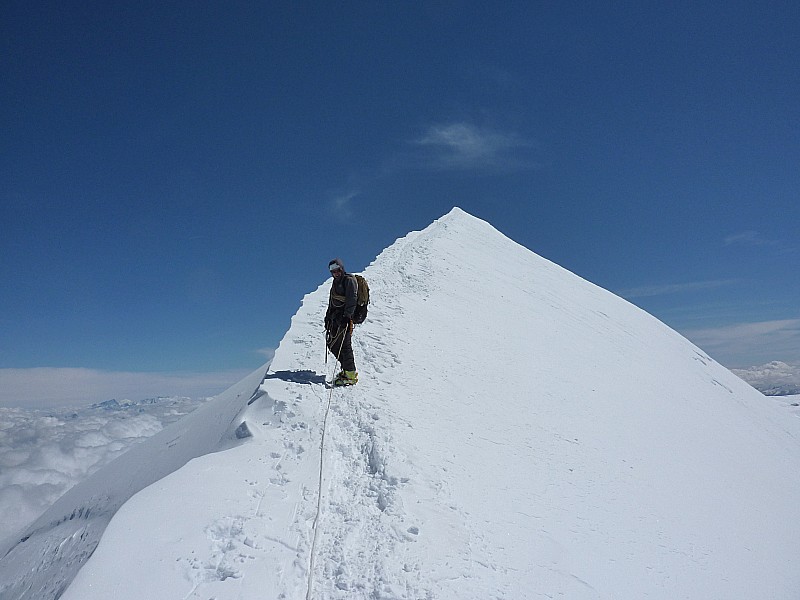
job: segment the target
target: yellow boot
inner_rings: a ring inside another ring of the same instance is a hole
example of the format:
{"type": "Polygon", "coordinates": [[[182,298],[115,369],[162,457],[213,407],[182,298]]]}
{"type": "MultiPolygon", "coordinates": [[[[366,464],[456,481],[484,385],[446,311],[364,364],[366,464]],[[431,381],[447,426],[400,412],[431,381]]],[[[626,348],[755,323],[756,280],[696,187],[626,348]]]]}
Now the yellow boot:
{"type": "Polygon", "coordinates": [[[358,375],[357,371],[343,371],[339,373],[334,382],[334,386],[347,386],[356,384],[358,381],[358,375]]]}

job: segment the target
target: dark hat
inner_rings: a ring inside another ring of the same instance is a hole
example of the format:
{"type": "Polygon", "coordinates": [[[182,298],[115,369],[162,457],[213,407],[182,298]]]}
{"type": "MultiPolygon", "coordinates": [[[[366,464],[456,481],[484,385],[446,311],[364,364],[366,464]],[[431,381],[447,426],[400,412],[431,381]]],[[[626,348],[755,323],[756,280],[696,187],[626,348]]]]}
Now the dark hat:
{"type": "Polygon", "coordinates": [[[342,260],[338,258],[335,258],[329,262],[329,270],[332,271],[340,269],[345,273],[345,269],[342,260]]]}

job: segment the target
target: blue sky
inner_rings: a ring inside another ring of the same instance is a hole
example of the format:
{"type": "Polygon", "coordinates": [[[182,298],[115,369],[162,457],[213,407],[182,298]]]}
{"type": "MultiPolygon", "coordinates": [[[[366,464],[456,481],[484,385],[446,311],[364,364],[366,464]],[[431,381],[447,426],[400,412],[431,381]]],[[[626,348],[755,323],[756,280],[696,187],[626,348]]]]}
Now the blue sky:
{"type": "Polygon", "coordinates": [[[328,259],[340,255],[351,270],[362,270],[385,246],[459,205],[539,254],[630,300],[696,341],[726,366],[745,366],[773,360],[800,361],[800,238],[796,230],[800,217],[800,8],[796,2],[544,3],[512,2],[351,2],[341,5],[311,2],[11,2],[4,3],[0,20],[1,109],[0,150],[0,369],[67,367],[119,372],[216,372],[256,368],[282,337],[303,295],[324,281],[328,259]]]}

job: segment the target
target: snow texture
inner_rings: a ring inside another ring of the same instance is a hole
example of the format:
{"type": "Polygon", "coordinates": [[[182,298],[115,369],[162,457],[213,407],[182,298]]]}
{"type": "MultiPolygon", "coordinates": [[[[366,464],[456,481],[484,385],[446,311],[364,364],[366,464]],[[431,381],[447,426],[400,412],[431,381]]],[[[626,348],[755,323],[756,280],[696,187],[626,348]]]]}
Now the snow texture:
{"type": "Polygon", "coordinates": [[[360,383],[347,389],[326,388],[337,366],[325,356],[321,326],[330,282],[305,297],[267,372],[261,369],[176,424],[138,446],[65,495],[0,562],[0,597],[46,599],[62,594],[65,600],[165,598],[194,599],[499,599],[542,598],[597,599],[797,599],[800,581],[794,558],[800,535],[800,421],[794,406],[769,400],[652,316],[516,244],[479,219],[455,209],[421,232],[412,232],[385,250],[365,272],[371,289],[370,317],[353,336],[360,383]],[[176,456],[171,437],[193,447],[176,456]]]}

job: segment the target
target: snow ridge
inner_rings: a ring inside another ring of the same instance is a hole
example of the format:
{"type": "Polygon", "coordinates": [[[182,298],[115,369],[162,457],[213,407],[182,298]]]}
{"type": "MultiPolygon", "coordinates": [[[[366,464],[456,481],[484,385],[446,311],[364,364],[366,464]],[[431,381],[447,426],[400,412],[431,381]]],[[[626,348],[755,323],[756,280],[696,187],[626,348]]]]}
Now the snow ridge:
{"type": "Polygon", "coordinates": [[[653,317],[516,244],[479,219],[456,208],[421,232],[412,232],[382,252],[365,271],[373,298],[368,321],[356,329],[354,347],[361,380],[355,387],[330,391],[323,384],[337,368],[324,352],[322,323],[330,282],[306,296],[278,350],[249,405],[219,428],[250,433],[190,462],[127,500],[110,522],[97,549],[63,595],[65,600],[164,598],[236,600],[255,598],[348,600],[564,597],[580,600],[657,598],[792,599],[800,587],[800,576],[791,561],[800,532],[794,513],[800,496],[800,421],[783,405],[764,403],[764,397],[653,317]]]}

